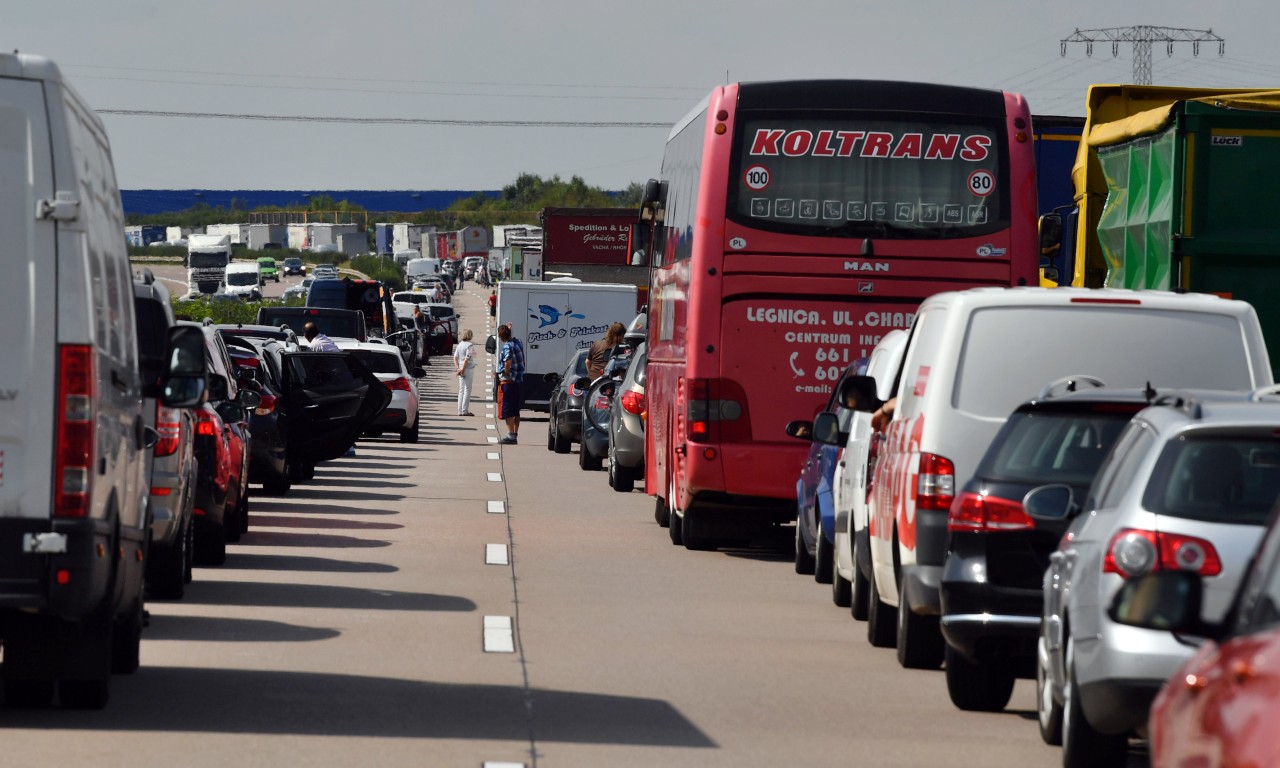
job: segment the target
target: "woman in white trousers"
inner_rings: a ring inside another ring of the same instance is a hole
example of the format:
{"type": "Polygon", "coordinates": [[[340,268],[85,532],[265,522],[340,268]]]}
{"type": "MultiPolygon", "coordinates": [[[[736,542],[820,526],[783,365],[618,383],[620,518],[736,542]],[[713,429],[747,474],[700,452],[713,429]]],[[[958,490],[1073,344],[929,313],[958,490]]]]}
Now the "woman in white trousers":
{"type": "Polygon", "coordinates": [[[473,333],[470,329],[463,331],[460,342],[455,348],[453,354],[456,375],[459,379],[458,402],[458,415],[474,416],[469,410],[474,368],[474,345],[472,341],[473,333]]]}

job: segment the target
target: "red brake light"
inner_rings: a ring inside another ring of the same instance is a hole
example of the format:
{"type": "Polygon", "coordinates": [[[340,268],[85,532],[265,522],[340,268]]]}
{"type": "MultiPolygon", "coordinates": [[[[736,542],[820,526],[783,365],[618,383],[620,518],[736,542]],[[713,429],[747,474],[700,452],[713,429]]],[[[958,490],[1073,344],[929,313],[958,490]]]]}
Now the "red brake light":
{"type": "Polygon", "coordinates": [[[1117,532],[1110,541],[1104,558],[1103,569],[1104,573],[1115,573],[1127,578],[1137,577],[1156,570],[1187,570],[1195,572],[1202,576],[1216,576],[1222,572],[1221,560],[1213,545],[1207,540],[1178,534],[1126,528],[1117,532]]]}
{"type": "Polygon", "coordinates": [[[261,399],[259,404],[255,409],[255,414],[262,416],[268,415],[273,412],[277,404],[277,400],[276,396],[270,394],[262,393],[260,396],[261,399]]]}
{"type": "Polygon", "coordinates": [[[1095,304],[1130,305],[1140,305],[1141,301],[1137,299],[1099,298],[1074,297],[1070,299],[1070,303],[1095,304]]]}
{"type": "Polygon", "coordinates": [[[955,471],[953,462],[943,457],[923,452],[920,457],[916,493],[916,508],[922,510],[947,510],[951,508],[955,491],[955,471]]]}
{"type": "Polygon", "coordinates": [[[956,497],[950,508],[948,519],[948,530],[960,532],[998,532],[1034,529],[1034,522],[1025,512],[1021,503],[993,496],[965,492],[956,497]]]}
{"type": "Polygon", "coordinates": [[[687,429],[688,439],[695,442],[729,442],[750,440],[750,421],[746,416],[746,395],[741,385],[730,379],[716,378],[712,379],[690,379],[686,380],[687,394],[687,429]]]}
{"type": "Polygon", "coordinates": [[[210,437],[218,435],[217,427],[212,421],[202,418],[198,423],[196,429],[196,433],[201,436],[208,436],[210,437]]]}
{"type": "Polygon", "coordinates": [[[181,411],[157,403],[156,420],[156,429],[160,436],[154,448],[154,456],[159,457],[170,456],[177,452],[179,445],[181,433],[181,411]]]}
{"type": "Polygon", "coordinates": [[[94,351],[90,345],[60,345],[59,350],[59,367],[56,463],[54,481],[54,517],[84,517],[88,515],[92,488],[93,453],[95,441],[95,390],[94,351]]]}
{"type": "Polygon", "coordinates": [[[411,391],[411,386],[409,380],[403,376],[383,383],[389,390],[411,391]]]}
{"type": "Polygon", "coordinates": [[[627,391],[622,393],[620,400],[620,404],[624,410],[630,413],[638,415],[643,413],[646,408],[646,399],[644,394],[632,391],[627,391]]]}

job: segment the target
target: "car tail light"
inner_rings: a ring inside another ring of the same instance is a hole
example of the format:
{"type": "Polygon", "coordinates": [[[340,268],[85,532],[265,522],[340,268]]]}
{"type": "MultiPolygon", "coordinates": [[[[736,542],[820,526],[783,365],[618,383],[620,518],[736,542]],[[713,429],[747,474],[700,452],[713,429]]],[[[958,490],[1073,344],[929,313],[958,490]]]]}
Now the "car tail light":
{"type": "Polygon", "coordinates": [[[623,409],[630,413],[638,415],[642,414],[646,409],[646,399],[644,394],[632,391],[627,391],[622,393],[620,400],[620,404],[623,409]]]}
{"type": "Polygon", "coordinates": [[[154,456],[159,457],[169,456],[176,453],[179,446],[181,434],[181,411],[157,403],[156,418],[156,429],[159,434],[159,438],[154,448],[154,456]]]}
{"type": "Polygon", "coordinates": [[[998,532],[1033,529],[1035,525],[1033,520],[1027,516],[1021,503],[989,495],[966,492],[956,497],[950,508],[948,519],[948,530],[960,532],[998,532]]]}
{"type": "Polygon", "coordinates": [[[866,501],[870,501],[873,492],[875,475],[878,462],[879,447],[884,438],[882,434],[878,432],[873,432],[868,445],[868,454],[865,481],[866,501]]]}
{"type": "Polygon", "coordinates": [[[1119,530],[1112,538],[1107,549],[1102,570],[1107,573],[1115,573],[1127,578],[1137,577],[1156,570],[1191,570],[1202,576],[1213,576],[1221,574],[1222,566],[1218,553],[1209,541],[1190,536],[1161,532],[1127,528],[1119,530]]]}
{"type": "Polygon", "coordinates": [[[84,517],[88,515],[92,488],[93,456],[95,441],[95,372],[93,347],[87,345],[61,345],[59,349],[59,364],[56,461],[55,470],[54,517],[84,517]]]}
{"type": "Polygon", "coordinates": [[[389,390],[411,391],[411,386],[407,377],[400,377],[383,383],[389,390]]]}
{"type": "Polygon", "coordinates": [[[216,437],[218,434],[217,425],[206,415],[202,414],[196,428],[197,435],[209,437],[216,437]]]}
{"type": "Polygon", "coordinates": [[[269,415],[275,410],[277,403],[277,396],[270,394],[263,393],[259,395],[261,399],[259,404],[254,411],[256,415],[263,416],[269,415]]]}
{"type": "Polygon", "coordinates": [[[700,443],[741,441],[750,439],[750,422],[746,415],[746,399],[744,389],[736,382],[730,379],[716,378],[712,379],[688,379],[686,385],[687,411],[687,436],[690,441],[700,443]]]}
{"type": "Polygon", "coordinates": [[[923,452],[920,456],[916,493],[916,509],[921,510],[950,510],[955,492],[955,471],[953,463],[947,458],[923,452]]]}
{"type": "Polygon", "coordinates": [[[261,361],[256,356],[250,355],[232,355],[233,361],[240,367],[248,369],[259,369],[261,366],[261,361]]]}

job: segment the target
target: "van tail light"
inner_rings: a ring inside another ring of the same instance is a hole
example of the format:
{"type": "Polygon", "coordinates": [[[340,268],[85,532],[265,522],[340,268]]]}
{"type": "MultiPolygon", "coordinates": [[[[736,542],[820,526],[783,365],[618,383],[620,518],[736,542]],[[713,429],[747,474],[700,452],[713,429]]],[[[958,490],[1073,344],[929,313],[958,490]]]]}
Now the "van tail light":
{"type": "Polygon", "coordinates": [[[215,437],[219,434],[217,426],[207,415],[202,413],[196,428],[196,432],[198,436],[215,437]]]}
{"type": "Polygon", "coordinates": [[[408,378],[404,377],[400,377],[383,383],[390,390],[411,391],[411,386],[408,378]]]}
{"type": "Polygon", "coordinates": [[[923,452],[920,456],[916,492],[916,509],[921,510],[950,510],[955,492],[955,471],[953,463],[947,458],[923,452]]]}
{"type": "Polygon", "coordinates": [[[750,422],[747,412],[745,391],[736,381],[723,378],[686,380],[687,419],[685,432],[689,441],[699,443],[726,442],[743,442],[751,439],[750,422]]]}
{"type": "Polygon", "coordinates": [[[638,415],[642,414],[646,409],[646,399],[644,394],[632,391],[627,391],[622,393],[620,400],[620,404],[624,410],[630,413],[638,415]]]}
{"type": "Polygon", "coordinates": [[[87,345],[61,345],[59,349],[57,433],[53,515],[57,517],[79,518],[88,516],[92,491],[93,459],[95,440],[95,372],[93,347],[87,345]]]}
{"type": "Polygon", "coordinates": [[[181,432],[181,411],[157,403],[156,420],[156,429],[159,434],[159,438],[154,448],[154,456],[163,457],[175,454],[179,447],[181,432]]]}
{"type": "Polygon", "coordinates": [[[979,532],[988,533],[1035,529],[1035,523],[1025,512],[1020,502],[983,494],[964,492],[955,498],[950,508],[948,519],[948,530],[955,532],[979,532]]]}
{"type": "Polygon", "coordinates": [[[1221,560],[1213,545],[1207,540],[1184,535],[1138,529],[1125,528],[1119,531],[1112,537],[1106,551],[1103,564],[1103,572],[1118,574],[1125,578],[1133,578],[1158,570],[1185,570],[1195,572],[1202,576],[1216,576],[1222,572],[1221,560]]]}
{"type": "Polygon", "coordinates": [[[265,392],[261,394],[262,399],[253,410],[258,416],[269,416],[271,412],[275,410],[275,398],[274,394],[266,394],[265,392]]]}
{"type": "Polygon", "coordinates": [[[879,456],[880,444],[884,438],[882,434],[878,432],[873,432],[870,437],[868,448],[867,466],[865,472],[865,485],[866,501],[870,502],[874,487],[874,480],[879,456]]]}

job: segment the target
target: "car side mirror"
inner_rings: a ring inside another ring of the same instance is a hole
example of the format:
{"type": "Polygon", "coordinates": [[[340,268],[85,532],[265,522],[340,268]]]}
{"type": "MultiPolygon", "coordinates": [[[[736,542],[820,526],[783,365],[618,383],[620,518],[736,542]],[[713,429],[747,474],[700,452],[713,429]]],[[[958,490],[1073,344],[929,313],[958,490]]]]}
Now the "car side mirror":
{"type": "Polygon", "coordinates": [[[260,404],[262,398],[260,392],[258,392],[246,387],[239,390],[235,402],[240,406],[246,409],[256,409],[260,404]]]}
{"type": "Polygon", "coordinates": [[[143,431],[143,445],[145,449],[153,449],[158,442],[160,437],[159,433],[154,427],[146,426],[143,431]]]}
{"type": "Polygon", "coordinates": [[[1107,612],[1112,621],[1128,626],[1215,638],[1221,632],[1221,627],[1203,622],[1200,617],[1203,600],[1203,578],[1195,571],[1173,570],[1159,570],[1124,582],[1113,598],[1107,612]]]}
{"type": "Polygon", "coordinates": [[[1059,270],[1055,267],[1046,266],[1040,269],[1041,276],[1044,280],[1059,284],[1061,283],[1059,270]]]}
{"type": "Polygon", "coordinates": [[[159,398],[166,407],[183,408],[194,407],[204,401],[209,385],[206,362],[204,332],[200,327],[179,325],[170,328],[166,346],[166,367],[161,383],[159,398]]]}
{"type": "Polygon", "coordinates": [[[857,412],[873,413],[885,403],[878,396],[878,390],[875,377],[860,375],[846,378],[841,385],[838,395],[839,402],[844,408],[857,412]]]}
{"type": "Polygon", "coordinates": [[[575,380],[572,386],[576,388],[584,391],[590,387],[592,380],[590,377],[583,376],[575,380]]]}
{"type": "Polygon", "coordinates": [[[1061,246],[1063,230],[1063,219],[1061,215],[1056,213],[1049,213],[1040,217],[1038,227],[1038,242],[1041,256],[1051,256],[1058,251],[1061,246]]]}
{"type": "Polygon", "coordinates": [[[785,431],[788,436],[803,440],[811,440],[813,435],[813,430],[814,426],[813,422],[805,420],[796,420],[788,423],[785,428],[785,431]]]}
{"type": "Polygon", "coordinates": [[[1071,516],[1075,508],[1073,491],[1069,486],[1062,484],[1055,484],[1038,487],[1028,492],[1022,500],[1024,510],[1028,516],[1035,520],[1050,521],[1060,521],[1071,516]]]}
{"type": "Polygon", "coordinates": [[[208,391],[210,400],[216,402],[227,400],[229,396],[229,385],[226,378],[219,374],[213,373],[208,373],[208,391]]]}
{"type": "Polygon", "coordinates": [[[813,440],[824,445],[844,446],[848,438],[848,433],[841,430],[837,415],[829,412],[823,412],[816,416],[813,423],[813,440]]]}
{"type": "Polygon", "coordinates": [[[561,375],[555,372],[551,372],[544,375],[543,380],[546,383],[554,387],[556,385],[561,381],[561,375]]]}
{"type": "Polygon", "coordinates": [[[426,374],[425,369],[421,367],[416,366],[410,370],[410,374],[413,378],[418,379],[424,378],[426,374]]]}

